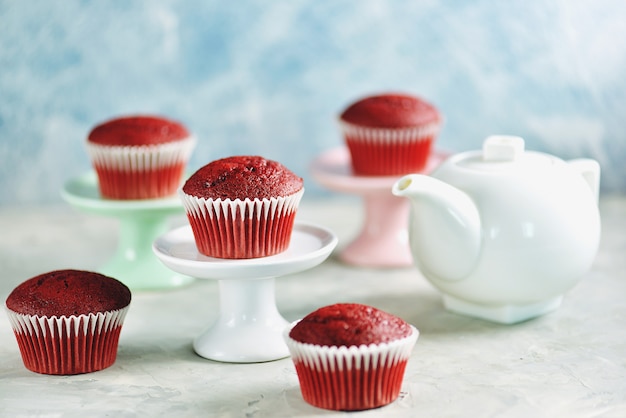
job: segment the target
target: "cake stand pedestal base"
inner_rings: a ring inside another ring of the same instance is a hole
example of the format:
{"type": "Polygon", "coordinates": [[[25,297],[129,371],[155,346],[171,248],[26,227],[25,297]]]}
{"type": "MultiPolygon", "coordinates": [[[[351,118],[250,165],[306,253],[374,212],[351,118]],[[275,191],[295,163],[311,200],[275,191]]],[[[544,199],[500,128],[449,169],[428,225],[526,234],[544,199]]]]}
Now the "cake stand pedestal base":
{"type": "Polygon", "coordinates": [[[409,215],[410,204],[408,200],[384,193],[376,195],[367,194],[363,196],[365,222],[356,238],[345,247],[339,256],[342,261],[348,264],[367,267],[403,267],[412,265],[412,256],[410,252],[408,237],[407,222],[409,215]]]}
{"type": "Polygon", "coordinates": [[[282,333],[289,323],[282,316],[277,309],[275,301],[275,278],[270,278],[251,280],[219,280],[220,302],[220,309],[218,318],[214,324],[195,339],[193,345],[195,352],[202,357],[218,361],[243,363],[268,361],[288,357],[290,353],[282,339],[282,333]],[[262,344],[262,351],[258,348],[262,344]]]}
{"type": "Polygon", "coordinates": [[[152,252],[152,242],[169,229],[169,216],[185,213],[178,196],[160,199],[132,200],[117,200],[105,199],[100,196],[96,174],[91,172],[67,181],[62,191],[62,197],[71,205],[87,213],[103,216],[115,217],[120,220],[120,225],[117,249],[111,259],[99,268],[99,272],[119,280],[125,284],[132,290],[158,290],[174,288],[192,283],[193,278],[175,273],[163,266],[152,252]]]}
{"type": "MultiPolygon", "coordinates": [[[[392,186],[400,176],[357,176],[352,173],[349,152],[346,147],[338,147],[322,153],[311,163],[311,172],[314,179],[322,185],[334,191],[361,196],[364,204],[364,222],[356,238],[343,249],[338,258],[346,263],[357,266],[378,268],[401,267],[411,266],[413,262],[408,239],[408,224],[410,205],[408,199],[395,196],[391,193],[392,186]]],[[[423,173],[430,172],[443,161],[445,155],[435,152],[431,156],[423,173]]]]}

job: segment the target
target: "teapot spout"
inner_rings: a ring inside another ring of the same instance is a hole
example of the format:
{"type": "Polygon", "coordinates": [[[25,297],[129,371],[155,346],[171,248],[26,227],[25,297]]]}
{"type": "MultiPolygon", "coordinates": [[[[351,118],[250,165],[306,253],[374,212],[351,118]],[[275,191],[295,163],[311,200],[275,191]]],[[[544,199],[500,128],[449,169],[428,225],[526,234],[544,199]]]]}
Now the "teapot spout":
{"type": "Polygon", "coordinates": [[[481,251],[481,224],[480,215],[474,201],[464,192],[442,181],[428,175],[410,174],[399,179],[392,187],[392,194],[409,198],[411,203],[411,213],[409,234],[412,253],[418,268],[429,277],[450,281],[460,280],[468,276],[477,264],[481,251]]]}

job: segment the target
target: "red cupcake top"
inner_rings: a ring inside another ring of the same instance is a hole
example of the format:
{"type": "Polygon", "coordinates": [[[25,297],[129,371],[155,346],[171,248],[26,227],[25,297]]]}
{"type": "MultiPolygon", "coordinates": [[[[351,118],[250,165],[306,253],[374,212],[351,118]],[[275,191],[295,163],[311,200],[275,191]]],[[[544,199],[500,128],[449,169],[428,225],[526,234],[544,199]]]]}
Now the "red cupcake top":
{"type": "Polygon", "coordinates": [[[326,346],[354,346],[384,343],[407,337],[412,334],[412,328],[408,323],[398,317],[367,305],[351,303],[341,303],[323,307],[307,315],[294,326],[288,335],[297,342],[326,346]]]}
{"type": "Polygon", "coordinates": [[[180,123],[160,117],[152,116],[129,116],[112,119],[99,125],[92,129],[88,136],[88,141],[95,144],[114,146],[130,146],[155,145],[187,139],[190,135],[186,128],[180,123]]]}
{"type": "Polygon", "coordinates": [[[186,194],[205,199],[259,199],[289,196],[303,189],[303,179],[297,176],[280,163],[257,156],[233,156],[213,161],[198,170],[184,183],[183,190],[186,194]]]}
{"type": "Polygon", "coordinates": [[[439,121],[440,115],[437,109],[429,103],[417,97],[405,94],[382,94],[364,98],[352,104],[341,113],[340,119],[351,124],[375,128],[398,128],[418,126],[439,121]]]}
{"type": "Polygon", "coordinates": [[[115,279],[98,273],[78,270],[60,270],[42,274],[25,281],[14,289],[9,295],[6,301],[7,308],[19,314],[46,316],[78,315],[110,311],[120,309],[129,305],[131,300],[131,292],[124,284],[115,279]]]}

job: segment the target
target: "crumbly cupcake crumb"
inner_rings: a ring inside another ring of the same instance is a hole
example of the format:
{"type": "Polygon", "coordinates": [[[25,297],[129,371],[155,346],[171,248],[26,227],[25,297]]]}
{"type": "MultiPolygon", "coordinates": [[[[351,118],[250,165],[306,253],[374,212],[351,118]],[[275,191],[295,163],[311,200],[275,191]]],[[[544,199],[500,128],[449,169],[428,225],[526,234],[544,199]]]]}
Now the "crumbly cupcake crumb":
{"type": "Polygon", "coordinates": [[[298,342],[329,346],[342,346],[365,345],[385,343],[407,337],[411,334],[412,330],[410,325],[401,318],[370,306],[353,303],[341,303],[323,307],[307,315],[291,329],[289,336],[298,342]]]}
{"type": "Polygon", "coordinates": [[[355,102],[350,105],[341,113],[340,118],[345,122],[355,125],[376,128],[400,128],[416,126],[439,121],[440,117],[439,113],[433,105],[418,97],[406,94],[396,93],[389,93],[366,97],[355,102]]]}
{"type": "Polygon", "coordinates": [[[127,116],[115,118],[104,122],[94,127],[88,135],[88,141],[95,144],[110,146],[136,146],[162,144],[170,142],[179,141],[187,138],[191,135],[186,128],[181,123],[161,117],[145,115],[138,115],[136,116],[127,116]]]}
{"type": "Polygon", "coordinates": [[[198,170],[184,183],[183,192],[196,197],[208,199],[259,199],[292,195],[303,188],[303,180],[278,162],[266,159],[260,156],[233,156],[213,161],[198,170]]]}
{"type": "Polygon", "coordinates": [[[49,272],[34,277],[20,284],[9,295],[6,301],[7,308],[19,314],[44,316],[79,315],[109,311],[121,309],[129,305],[131,300],[131,292],[124,284],[113,278],[98,273],[92,272],[68,269],[49,272]]]}

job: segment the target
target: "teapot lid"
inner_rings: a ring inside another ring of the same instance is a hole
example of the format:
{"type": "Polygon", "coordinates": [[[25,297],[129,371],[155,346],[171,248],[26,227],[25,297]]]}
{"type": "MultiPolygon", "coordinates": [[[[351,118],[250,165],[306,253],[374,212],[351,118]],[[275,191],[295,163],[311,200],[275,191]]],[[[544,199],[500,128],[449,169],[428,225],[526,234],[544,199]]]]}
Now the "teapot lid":
{"type": "Polygon", "coordinates": [[[518,160],[523,154],[525,144],[523,138],[516,136],[493,135],[486,138],[483,144],[483,160],[486,161],[502,162],[518,160]]]}
{"type": "Polygon", "coordinates": [[[536,167],[543,165],[550,165],[554,163],[555,158],[543,153],[525,152],[525,146],[524,139],[518,136],[502,135],[493,135],[486,138],[483,143],[482,152],[472,152],[465,154],[456,162],[458,166],[469,169],[486,170],[504,169],[511,166],[520,167],[530,164],[536,167]]]}

